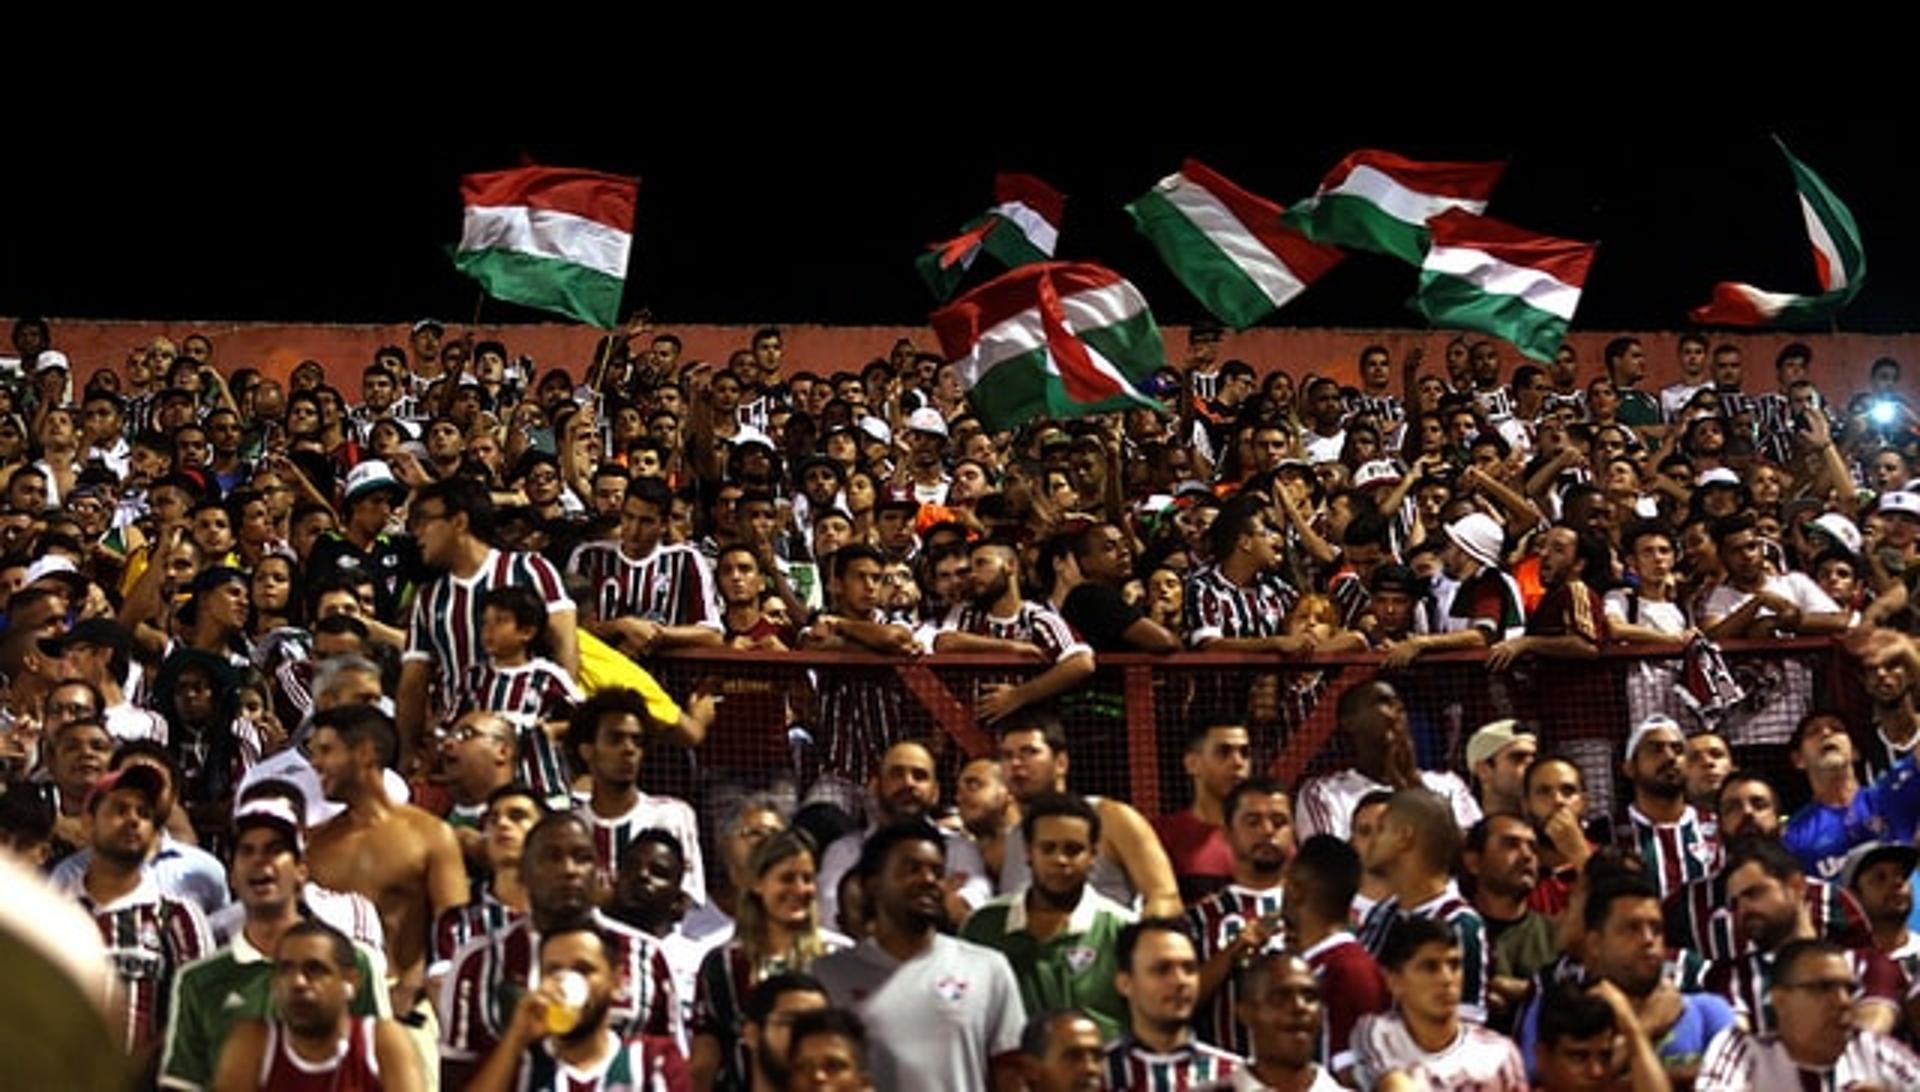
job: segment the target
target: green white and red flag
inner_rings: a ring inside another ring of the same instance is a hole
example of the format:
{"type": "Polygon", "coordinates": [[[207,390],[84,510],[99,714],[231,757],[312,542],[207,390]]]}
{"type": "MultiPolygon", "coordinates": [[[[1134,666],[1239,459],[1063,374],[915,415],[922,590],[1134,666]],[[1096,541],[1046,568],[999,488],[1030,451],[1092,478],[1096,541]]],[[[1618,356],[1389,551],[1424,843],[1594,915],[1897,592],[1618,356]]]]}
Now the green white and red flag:
{"type": "Polygon", "coordinates": [[[556,312],[604,329],[615,327],[631,253],[639,182],[634,178],[572,168],[525,167],[464,176],[460,188],[465,209],[462,237],[453,254],[454,266],[475,279],[495,298],[556,312]]]}
{"type": "Polygon", "coordinates": [[[1803,326],[1825,322],[1848,304],[1860,290],[1866,271],[1862,236],[1852,213],[1827,185],[1776,137],[1775,141],[1793,174],[1820,292],[1814,295],[1772,292],[1739,282],[1720,282],[1714,286],[1710,302],[1689,312],[1695,323],[1744,326],[1803,326]]]}
{"type": "Polygon", "coordinates": [[[967,223],[957,237],[932,245],[915,264],[938,300],[949,299],[982,251],[1008,268],[1049,260],[1056,251],[1066,198],[1044,181],[1022,172],[1001,172],[995,176],[995,205],[967,223]]]}
{"type": "Polygon", "coordinates": [[[1339,250],[1312,242],[1282,220],[1284,207],[1247,191],[1197,160],[1187,159],[1179,170],[1126,207],[1138,226],[1178,278],[1217,318],[1237,329],[1245,329],[1297,296],[1344,257],[1339,250]]]}
{"type": "Polygon", "coordinates": [[[1317,243],[1393,255],[1417,266],[1422,263],[1428,239],[1427,221],[1449,210],[1460,209],[1477,215],[1483,212],[1507,165],[1503,162],[1420,162],[1380,150],[1362,149],[1350,154],[1325,175],[1315,194],[1293,206],[1286,215],[1287,221],[1317,243]]]}
{"type": "Polygon", "coordinates": [[[1597,245],[1543,235],[1455,208],[1429,220],[1430,241],[1413,305],[1438,326],[1484,332],[1509,341],[1528,357],[1549,362],[1563,341],[1579,301],[1597,245]]]}
{"type": "Polygon", "coordinates": [[[1166,365],[1162,337],[1142,294],[1116,272],[1091,263],[1038,263],[1014,269],[965,294],[932,314],[930,321],[948,360],[956,364],[975,411],[990,430],[1011,429],[1041,417],[1061,419],[1142,407],[1162,408],[1146,391],[1153,373],[1166,365]]]}

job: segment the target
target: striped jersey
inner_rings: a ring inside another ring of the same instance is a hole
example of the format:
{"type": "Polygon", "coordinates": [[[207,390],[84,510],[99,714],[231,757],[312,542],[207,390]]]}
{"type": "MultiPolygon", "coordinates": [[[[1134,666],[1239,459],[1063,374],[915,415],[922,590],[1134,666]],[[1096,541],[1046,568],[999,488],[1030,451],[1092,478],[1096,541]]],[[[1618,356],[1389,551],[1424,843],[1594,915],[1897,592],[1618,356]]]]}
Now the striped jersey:
{"type": "MultiPolygon", "coordinates": [[[[821,771],[862,786],[878,768],[885,752],[904,733],[908,714],[904,688],[894,684],[895,676],[890,667],[879,671],[844,669],[810,673],[819,697],[813,731],[824,753],[820,763],[821,771]]],[[[891,625],[891,620],[875,609],[865,621],[891,625]]]]}
{"type": "Polygon", "coordinates": [[[592,829],[596,858],[604,880],[611,886],[621,857],[639,832],[652,828],[664,830],[680,841],[686,866],[683,885],[694,906],[705,905],[707,898],[699,822],[688,802],[672,796],[642,793],[637,793],[636,804],[624,814],[612,819],[601,816],[593,806],[588,795],[576,794],[573,807],[592,829]]]}
{"type": "Polygon", "coordinates": [[[627,617],[641,618],[665,625],[699,625],[719,631],[721,626],[710,562],[694,547],[686,544],[661,544],[643,558],[628,558],[618,541],[603,540],[584,543],[575,549],[567,561],[566,572],[584,577],[589,588],[589,608],[593,617],[604,621],[627,617]]]}
{"type": "MultiPolygon", "coordinates": [[[[520,996],[538,985],[538,936],[531,919],[525,916],[494,935],[476,939],[457,952],[440,990],[441,1056],[456,1061],[477,1061],[489,1055],[510,1023],[520,996]]],[[[595,911],[594,921],[611,944],[619,979],[612,1002],[613,1028],[616,1032],[666,1036],[678,1040],[684,1029],[672,973],[658,939],[595,911]]]]}
{"type": "Polygon", "coordinates": [[[1394,426],[1405,419],[1405,409],[1400,397],[1393,394],[1372,395],[1356,388],[1350,388],[1343,393],[1344,411],[1348,417],[1364,415],[1373,417],[1383,436],[1392,430],[1394,426]]]}
{"type": "MultiPolygon", "coordinates": [[[[1769,995],[1772,982],[1773,954],[1754,951],[1735,959],[1717,961],[1707,969],[1702,985],[1704,992],[1715,993],[1728,1001],[1750,1030],[1763,1033],[1777,1030],[1778,1022],[1769,995]]],[[[1898,1011],[1905,1001],[1908,990],[1906,977],[1896,964],[1872,947],[1847,949],[1846,955],[1863,999],[1879,999],[1898,1011]]]]}
{"type": "Polygon", "coordinates": [[[1343,1072],[1353,1065],[1352,1031],[1363,1016],[1390,1011],[1393,1002],[1384,972],[1369,952],[1349,932],[1337,931],[1300,954],[1320,983],[1324,1013],[1317,1052],[1319,1061],[1333,1072],[1343,1072]]]}
{"type": "MultiPolygon", "coordinates": [[[[1193,939],[1202,965],[1229,947],[1251,921],[1266,917],[1277,921],[1281,911],[1283,890],[1279,885],[1260,891],[1231,884],[1195,902],[1186,913],[1187,932],[1193,939]]],[[[1200,1040],[1241,1056],[1251,1056],[1252,1046],[1250,1034],[1233,1016],[1238,997],[1238,975],[1229,975],[1212,994],[1196,1004],[1192,1024],[1200,1040]]],[[[1276,929],[1262,952],[1278,951],[1285,947],[1285,929],[1276,929]]]]}
{"type": "Polygon", "coordinates": [[[1801,1066],[1775,1034],[1754,1034],[1732,1027],[1714,1039],[1703,1060],[1694,1087],[1697,1092],[1747,1092],[1751,1089],[1804,1090],[1808,1092],[1837,1092],[1857,1088],[1908,1089],[1920,1087],[1920,1058],[1896,1039],[1863,1029],[1854,1029],[1839,1059],[1831,1066],[1801,1066]]]}
{"type": "Polygon", "coordinates": [[[1246,587],[1237,586],[1214,566],[1207,566],[1188,578],[1184,598],[1185,623],[1190,646],[1199,647],[1216,638],[1269,637],[1283,634],[1285,619],[1299,598],[1298,592],[1276,572],[1261,573],[1246,587]]]}
{"type": "Polygon", "coordinates": [[[966,603],[952,608],[938,628],[943,632],[957,632],[1005,640],[1025,642],[1036,646],[1053,663],[1081,653],[1091,653],[1091,647],[1080,639],[1063,617],[1049,606],[1031,601],[1023,601],[1012,616],[999,616],[972,603],[966,603]]]}
{"type": "Polygon", "coordinates": [[[328,1061],[314,1062],[299,1057],[289,1045],[282,1021],[274,1019],[267,1021],[268,1039],[262,1060],[258,1088],[272,1092],[377,1092],[383,1087],[375,1045],[377,1019],[360,1015],[349,1020],[348,1033],[338,1055],[328,1061]]]}
{"type": "Polygon", "coordinates": [[[1646,865],[1649,877],[1656,885],[1663,899],[1679,890],[1687,883],[1708,878],[1716,867],[1719,852],[1717,842],[1708,836],[1695,809],[1688,804],[1679,821],[1674,823],[1657,823],[1647,817],[1633,804],[1628,805],[1630,840],[1629,847],[1636,850],[1646,865]]]}
{"type": "Polygon", "coordinates": [[[551,1054],[551,1039],[542,1039],[524,1054],[515,1089],[519,1092],[685,1092],[693,1086],[685,1057],[671,1040],[641,1034],[621,1038],[610,1031],[605,1034],[614,1047],[596,1066],[577,1069],[551,1054]]]}
{"type": "MultiPolygon", "coordinates": [[[[757,984],[775,975],[807,971],[809,963],[777,955],[756,964],[737,937],[708,952],[699,966],[692,1021],[692,1033],[714,1037],[720,1049],[721,1067],[715,1087],[750,1087],[750,1048],[743,1038],[746,999],[757,984]]],[[[850,943],[839,934],[822,931],[822,954],[845,949],[850,943]]]]}
{"type": "Polygon", "coordinates": [[[1194,1039],[1168,1053],[1159,1053],[1148,1049],[1128,1034],[1107,1047],[1105,1052],[1107,1077],[1112,1092],[1198,1092],[1226,1079],[1246,1064],[1243,1058],[1194,1039]]]}
{"type": "Polygon", "coordinates": [[[1416,1088],[1438,1092],[1527,1092],[1530,1086],[1522,1057],[1511,1039],[1473,1023],[1461,1021],[1453,1043],[1434,1053],[1421,1047],[1399,1013],[1384,1013],[1363,1018],[1354,1031],[1353,1046],[1355,1056],[1354,1077],[1359,1088],[1374,1088],[1384,1074],[1396,1070],[1408,1075],[1416,1088]]]}
{"type": "Polygon", "coordinates": [[[1451,927],[1460,941],[1462,962],[1460,1014],[1463,1020],[1476,1024],[1484,1023],[1487,1017],[1487,991],[1492,972],[1492,951],[1484,919],[1473,905],[1463,897],[1456,883],[1450,880],[1440,894],[1409,910],[1402,910],[1397,897],[1390,895],[1378,903],[1368,915],[1358,934],[1359,940],[1377,959],[1382,952],[1392,927],[1403,918],[1426,918],[1442,922],[1451,927]]]}
{"type": "Polygon", "coordinates": [[[214,945],[202,913],[191,903],[162,894],[151,872],[144,872],[136,889],[107,905],[96,904],[82,889],[77,897],[97,926],[125,1000],[124,1042],[136,1051],[157,1043],[168,1023],[168,1012],[174,977],[181,968],[212,953],[214,945]]]}
{"type": "MultiPolygon", "coordinates": [[[[1733,911],[1726,903],[1723,878],[1715,876],[1690,882],[1664,899],[1663,908],[1669,947],[1694,951],[1711,960],[1731,959],[1748,946],[1736,935],[1733,911]]],[[[1872,945],[1871,927],[1855,895],[1838,884],[1809,876],[1805,878],[1804,905],[1816,934],[1850,949],[1872,945]]]]}
{"type": "Polygon", "coordinates": [[[489,550],[475,574],[464,578],[448,572],[427,583],[415,596],[405,660],[430,662],[434,672],[434,691],[430,709],[442,720],[453,719],[462,682],[476,668],[486,665],[487,657],[480,640],[483,598],[496,587],[530,586],[547,602],[550,615],[573,611],[576,607],[567,595],[558,569],[538,554],[489,550]]]}
{"type": "Polygon", "coordinates": [[[563,748],[543,727],[546,721],[567,720],[585,697],[571,675],[555,661],[536,656],[524,664],[508,667],[497,666],[490,658],[470,668],[455,707],[460,714],[478,709],[498,713],[515,726],[518,736],[517,778],[551,803],[564,806],[570,792],[573,774],[563,748]]]}
{"type": "Polygon", "coordinates": [[[443,910],[435,920],[430,957],[436,971],[446,969],[460,949],[476,940],[497,934],[524,917],[524,913],[512,908],[497,898],[485,882],[474,884],[473,896],[468,903],[443,910]]]}

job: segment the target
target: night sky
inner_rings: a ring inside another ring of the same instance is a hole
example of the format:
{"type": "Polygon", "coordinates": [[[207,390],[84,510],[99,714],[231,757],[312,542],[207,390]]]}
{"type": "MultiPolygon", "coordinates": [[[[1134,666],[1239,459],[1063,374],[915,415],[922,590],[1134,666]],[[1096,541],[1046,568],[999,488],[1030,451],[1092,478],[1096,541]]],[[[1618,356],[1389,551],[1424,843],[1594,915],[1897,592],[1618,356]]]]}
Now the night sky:
{"type": "MultiPolygon", "coordinates": [[[[1164,117],[1086,125],[969,126],[935,111],[925,127],[864,120],[851,99],[760,110],[591,125],[592,136],[534,121],[481,128],[454,114],[371,125],[314,115],[238,132],[155,128],[50,137],[45,169],[10,169],[5,186],[17,215],[0,256],[0,314],[34,311],[58,317],[390,322],[429,314],[460,322],[473,312],[475,286],[452,270],[444,249],[459,236],[458,175],[533,161],[639,174],[643,180],[628,303],[646,302],[663,322],[919,323],[932,305],[911,259],[989,204],[995,169],[1033,171],[1070,196],[1059,256],[1102,262],[1136,281],[1164,324],[1189,322],[1202,312],[1135,231],[1121,207],[1192,154],[1255,192],[1286,204],[1306,195],[1341,154],[1370,145],[1417,158],[1508,158],[1512,163],[1489,214],[1543,232],[1602,242],[1575,328],[1677,328],[1717,278],[1743,279],[1772,290],[1813,291],[1813,276],[1789,173],[1767,137],[1776,131],[1849,205],[1862,226],[1870,271],[1864,293],[1841,318],[1841,329],[1892,333],[1916,328],[1908,307],[1920,289],[1920,220],[1905,171],[1875,125],[1774,117],[1705,126],[1695,119],[1647,123],[1633,108],[1555,128],[1532,123],[1414,123],[1403,116],[1290,122],[1269,115],[1204,126],[1164,117]]],[[[1418,326],[1406,304],[1416,273],[1391,259],[1358,254],[1267,323],[1288,326],[1418,326]]],[[[489,301],[489,321],[538,321],[543,315],[489,301]]]]}

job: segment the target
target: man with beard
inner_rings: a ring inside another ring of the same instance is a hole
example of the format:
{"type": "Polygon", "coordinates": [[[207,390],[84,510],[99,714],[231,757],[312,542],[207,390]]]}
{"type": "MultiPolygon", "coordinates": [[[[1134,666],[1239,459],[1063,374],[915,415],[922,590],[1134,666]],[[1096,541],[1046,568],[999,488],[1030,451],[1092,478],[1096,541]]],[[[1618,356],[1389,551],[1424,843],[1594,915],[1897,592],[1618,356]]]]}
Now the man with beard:
{"type": "Polygon", "coordinates": [[[1903,660],[1890,660],[1866,667],[1865,688],[1873,703],[1870,716],[1875,738],[1868,743],[1864,757],[1868,778],[1876,778],[1920,746],[1920,713],[1916,709],[1916,696],[1910,670],[1903,660]]]}
{"type": "Polygon", "coordinates": [[[1697,812],[1687,801],[1683,763],[1686,746],[1680,726],[1667,716],[1656,714],[1639,723],[1628,737],[1622,770],[1634,793],[1628,809],[1628,844],[1638,852],[1663,897],[1710,873],[1715,862],[1716,845],[1703,828],[1697,812]]]}
{"type": "MultiPolygon", "coordinates": [[[[823,921],[834,921],[838,910],[837,891],[841,878],[856,867],[867,839],[881,827],[908,821],[925,821],[932,808],[940,802],[940,788],[934,755],[925,743],[905,740],[890,747],[882,757],[880,768],[870,783],[874,808],[868,828],[848,832],[829,845],[821,857],[817,883],[823,921]]],[[[976,846],[959,834],[947,832],[947,873],[952,891],[945,903],[950,922],[957,925],[993,896],[992,880],[976,846]]]]}
{"type": "MultiPolygon", "coordinates": [[[[1734,1012],[1722,998],[1711,994],[1681,992],[1667,976],[1662,908],[1658,893],[1644,877],[1618,873],[1597,882],[1587,896],[1582,918],[1583,934],[1573,955],[1579,960],[1584,984],[1609,983],[1623,994],[1638,1026],[1656,1046],[1660,1064],[1677,1086],[1691,1081],[1711,1040],[1734,1022],[1734,1012]]],[[[1551,1003],[1551,992],[1535,998],[1525,1012],[1515,1036],[1532,1070],[1537,1063],[1535,1047],[1545,1006],[1551,1003]]]]}
{"type": "Polygon", "coordinates": [[[1099,839],[1099,815],[1083,798],[1048,792],[1027,803],[1021,829],[1034,869],[1032,882],[1023,890],[993,901],[968,919],[961,936],[1004,953],[1014,969],[1027,1012],[1075,1009],[1094,1019],[1107,1039],[1119,1034],[1126,1022],[1126,1006],[1114,989],[1114,945],[1119,933],[1136,917],[1131,910],[1101,896],[1087,884],[1099,839]]]}
{"type": "Polygon", "coordinates": [[[670,1038],[617,1031],[613,1005],[621,987],[615,943],[601,932],[592,918],[578,918],[542,935],[538,943],[539,985],[527,990],[515,1007],[508,1031],[466,1088],[475,1092],[624,1092],[685,1092],[692,1087],[685,1057],[670,1038]]]}
{"type": "Polygon", "coordinates": [[[803,1014],[828,1010],[830,1002],[825,989],[816,978],[803,973],[782,973],[765,978],[748,994],[743,1009],[746,1020],[742,1033],[747,1046],[750,1069],[749,1092],[785,1092],[792,1077],[789,1061],[792,1024],[803,1014]]]}
{"type": "Polygon", "coordinates": [[[1234,1092],[1340,1092],[1345,1087],[1333,1078],[1328,1067],[1315,1061],[1325,1019],[1324,988],[1304,958],[1291,950],[1260,955],[1236,974],[1240,1000],[1236,1008],[1237,1019],[1246,1027],[1252,1047],[1245,1067],[1232,1072],[1226,1087],[1234,1092]]]}
{"type": "Polygon", "coordinates": [[[1239,994],[1235,970],[1264,951],[1276,951],[1283,945],[1283,873],[1295,850],[1291,805],[1283,785],[1265,777],[1243,780],[1227,794],[1223,806],[1225,840],[1230,853],[1231,873],[1228,884],[1197,902],[1187,913],[1187,927],[1201,961],[1198,1009],[1194,1023],[1202,1040],[1243,1057],[1250,1050],[1250,1028],[1235,1017],[1239,994]]]}
{"type": "Polygon", "coordinates": [[[1385,954],[1394,930],[1408,919],[1430,919],[1443,924],[1454,934],[1459,980],[1455,988],[1462,1018],[1477,1025],[1486,1022],[1492,956],[1484,918],[1462,895],[1451,871],[1463,841],[1444,800],[1424,789],[1404,789],[1394,794],[1366,855],[1366,864],[1386,874],[1392,893],[1373,908],[1358,932],[1359,939],[1386,966],[1385,954]]]}
{"type": "Polygon", "coordinates": [[[1285,869],[1282,915],[1289,945],[1304,959],[1321,985],[1327,1008],[1316,1055],[1334,1074],[1344,1074],[1352,1067],[1352,1031],[1361,1016],[1387,1010],[1391,1004],[1390,989],[1378,964],[1346,927],[1362,873],[1361,856],[1347,843],[1325,834],[1306,839],[1285,869]]]}
{"type": "Polygon", "coordinates": [[[998,877],[1003,863],[1007,835],[1019,824],[1019,809],[1009,790],[997,759],[989,757],[971,760],[961,770],[956,784],[955,805],[962,827],[980,853],[989,877],[998,877]]]}
{"type": "Polygon", "coordinates": [[[1854,771],[1854,746],[1844,720],[1832,711],[1812,711],[1801,719],[1789,744],[1793,765],[1807,775],[1812,799],[1790,818],[1782,842],[1811,874],[1827,879],[1838,875],[1851,848],[1867,841],[1911,842],[1920,823],[1920,769],[1911,755],[1897,763],[1877,781],[1862,787],[1854,771]]]}
{"type": "Polygon", "coordinates": [[[1775,964],[1777,976],[1769,992],[1782,1013],[1779,1029],[1774,1033],[1734,1030],[1713,1041],[1703,1062],[1695,1092],[1745,1092],[1749,1089],[1801,1088],[1898,1089],[1920,1087],[1920,1058],[1888,1035],[1860,1025],[1848,1003],[1857,992],[1860,980],[1846,950],[1822,941],[1801,941],[1785,944],[1775,964]]]}
{"type": "Polygon", "coordinates": [[[1018,1048],[1026,1017],[1018,982],[1005,958],[997,951],[942,934],[946,840],[929,824],[918,820],[881,827],[863,845],[858,870],[875,912],[872,933],[856,947],[819,958],[812,969],[837,1007],[854,1009],[870,1029],[874,1083],[881,1088],[975,1092],[982,1089],[1009,1090],[1019,1087],[1018,1048]]]}
{"type": "Polygon", "coordinates": [[[1464,871],[1474,879],[1474,906],[1484,920],[1494,959],[1489,991],[1497,1028],[1511,1029],[1518,1005],[1525,997],[1534,974],[1558,956],[1557,933],[1550,918],[1532,909],[1527,901],[1539,878],[1537,836],[1530,822],[1515,814],[1495,813],[1480,821],[1468,832],[1463,857],[1464,871]]]}
{"type": "Polygon", "coordinates": [[[687,893],[696,906],[707,902],[703,863],[699,853],[699,824],[690,804],[674,796],[644,793],[638,785],[648,745],[654,741],[657,727],[642,696],[636,691],[616,688],[601,691],[577,708],[568,726],[566,746],[588,775],[591,785],[588,796],[575,810],[592,828],[595,854],[602,880],[611,885],[620,858],[639,832],[651,828],[665,829],[677,837],[688,853],[687,893]]]}
{"type": "Polygon", "coordinates": [[[468,876],[457,840],[448,826],[430,813],[409,804],[391,802],[381,772],[393,760],[393,723],[375,708],[349,704],[317,714],[308,753],[326,798],[346,805],[346,810],[312,832],[308,861],[314,879],[326,887],[362,893],[378,907],[389,944],[393,1011],[420,1021],[408,1026],[425,1029],[433,1012],[426,1002],[427,941],[433,921],[449,908],[466,903],[470,895],[468,876]]]}
{"type": "Polygon", "coordinates": [[[1043,672],[1019,683],[1001,682],[984,685],[975,710],[985,723],[995,724],[1023,708],[1051,699],[1083,684],[1095,671],[1095,653],[1051,607],[1025,599],[1021,593],[1018,555],[1012,546],[987,540],[970,548],[969,589],[973,602],[953,608],[931,641],[932,652],[989,652],[1031,655],[1051,665],[1043,672]]]}
{"type": "Polygon", "coordinates": [[[1920,981],[1920,935],[1908,927],[1914,904],[1911,877],[1916,864],[1920,864],[1920,854],[1911,845],[1871,842],[1855,847],[1849,854],[1841,875],[1841,883],[1859,899],[1872,930],[1873,946],[1901,969],[1909,982],[1920,981]]]}
{"type": "Polygon", "coordinates": [[[249,1019],[236,1025],[222,1050],[212,1086],[217,1092],[319,1092],[332,1089],[377,1090],[411,1092],[427,1088],[419,1055],[399,1022],[356,1013],[349,1008],[363,991],[379,990],[379,983],[365,981],[356,963],[353,943],[342,933],[323,923],[308,920],[295,923],[282,935],[273,952],[273,1015],[265,1019],[249,1019]]]}
{"type": "Polygon", "coordinates": [[[1580,534],[1571,527],[1562,525],[1547,531],[1537,573],[1546,593],[1527,620],[1525,634],[1495,642],[1488,651],[1486,666],[1491,671],[1503,671],[1524,657],[1589,660],[1597,657],[1599,645],[1611,639],[1602,600],[1589,581],[1589,553],[1582,543],[1580,534]]]}
{"type": "Polygon", "coordinates": [[[1709,638],[1790,636],[1828,634],[1844,630],[1851,622],[1851,613],[1840,608],[1808,575],[1797,571],[1776,575],[1769,567],[1752,516],[1742,514],[1717,520],[1711,527],[1718,558],[1729,578],[1710,593],[1699,610],[1700,628],[1709,638]]]}
{"type": "MultiPolygon", "coordinates": [[[[1730,846],[1724,877],[1728,901],[1734,912],[1736,933],[1745,946],[1736,957],[1715,961],[1704,979],[1705,988],[1729,1001],[1749,1029],[1760,1034],[1779,1028],[1778,1013],[1768,993],[1776,980],[1775,956],[1791,941],[1817,938],[1816,928],[1806,905],[1806,876],[1799,861],[1778,842],[1767,839],[1745,839],[1730,846]]],[[[1896,966],[1870,945],[1843,950],[1861,988],[1852,1007],[1854,1016],[1862,1026],[1888,1034],[1897,1026],[1907,983],[1896,966]]]]}
{"type": "Polygon", "coordinates": [[[1118,942],[1116,987],[1129,1003],[1129,1021],[1126,1034],[1106,1047],[1107,1078],[1114,1092],[1144,1092],[1151,1089],[1204,1087],[1227,1078],[1245,1063],[1241,1058],[1196,1039],[1191,1022],[1198,996],[1199,959],[1192,941],[1179,920],[1148,917],[1122,931],[1118,942]]]}
{"type": "MultiPolygon", "coordinates": [[[[278,797],[245,802],[236,813],[232,881],[245,916],[230,945],[182,969],[175,982],[160,1081],[162,1088],[199,1090],[210,1086],[221,1049],[237,1020],[270,1016],[273,970],[270,955],[288,931],[302,921],[314,920],[301,897],[306,878],[303,825],[290,802],[278,797]]],[[[386,990],[374,987],[354,993],[350,1007],[354,1016],[390,1017],[386,990]]],[[[351,961],[362,982],[379,984],[384,961],[357,944],[351,961]]]]}
{"type": "Polygon", "coordinates": [[[446,1014],[440,1051],[443,1087],[462,1089],[480,1061],[488,1056],[508,1033],[518,1000],[536,979],[546,979],[539,960],[541,938],[588,916],[608,945],[615,978],[610,1000],[612,1030],[678,1039],[684,1026],[669,964],[656,938],[599,913],[593,906],[599,890],[592,830],[579,813],[557,812],[543,817],[526,836],[520,865],[530,912],[498,933],[477,938],[456,953],[438,999],[440,1011],[446,1014]]]}
{"type": "Polygon", "coordinates": [[[1465,751],[1466,765],[1478,784],[1480,793],[1478,802],[1485,814],[1504,813],[1519,814],[1524,808],[1524,779],[1538,752],[1538,739],[1532,732],[1520,730],[1518,721],[1504,718],[1484,725],[1469,738],[1465,751]]]}

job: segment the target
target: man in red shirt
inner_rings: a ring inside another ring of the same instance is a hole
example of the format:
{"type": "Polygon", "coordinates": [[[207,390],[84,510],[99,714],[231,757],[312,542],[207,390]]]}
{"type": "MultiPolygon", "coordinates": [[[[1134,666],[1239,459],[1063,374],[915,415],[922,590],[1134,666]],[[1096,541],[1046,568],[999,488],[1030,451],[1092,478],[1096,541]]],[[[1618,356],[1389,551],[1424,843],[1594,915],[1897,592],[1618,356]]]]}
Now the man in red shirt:
{"type": "Polygon", "coordinates": [[[1225,884],[1232,876],[1234,858],[1223,832],[1223,802],[1232,789],[1249,776],[1252,760],[1250,736],[1245,725],[1203,722],[1190,736],[1183,762],[1193,786],[1193,801],[1187,809],[1162,814],[1151,823],[1172,863],[1184,903],[1191,904],[1225,884]]]}

